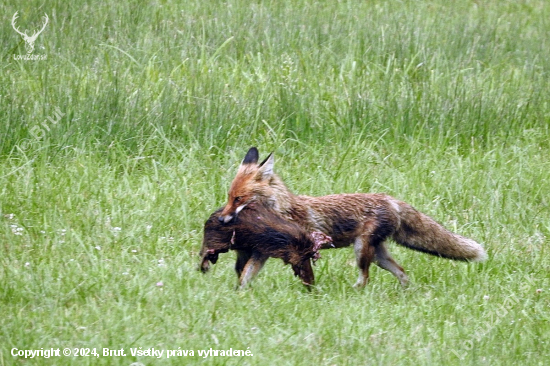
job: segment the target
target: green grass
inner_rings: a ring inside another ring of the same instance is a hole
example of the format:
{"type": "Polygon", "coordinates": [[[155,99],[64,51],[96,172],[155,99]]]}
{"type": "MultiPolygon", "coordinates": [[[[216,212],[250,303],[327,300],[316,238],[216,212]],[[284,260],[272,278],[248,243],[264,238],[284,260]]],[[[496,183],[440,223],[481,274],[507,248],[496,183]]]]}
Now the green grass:
{"type": "Polygon", "coordinates": [[[210,365],[480,365],[543,365],[550,357],[550,209],[550,103],[550,23],[550,6],[543,0],[474,2],[414,1],[204,1],[8,2],[2,2],[0,89],[0,365],[128,365],[135,361],[147,365],[205,364],[210,365]],[[225,253],[207,276],[196,271],[204,220],[226,200],[226,191],[248,147],[276,152],[276,170],[295,193],[315,195],[343,192],[385,192],[414,205],[452,230],[482,242],[490,256],[483,264],[456,263],[390,245],[394,258],[406,268],[412,285],[404,291],[392,275],[378,268],[371,269],[371,283],[363,290],[352,289],[357,273],[351,248],[323,252],[315,270],[317,286],[310,294],[280,261],[270,259],[250,289],[235,292],[234,255],[225,253]],[[56,357],[23,361],[11,355],[11,349],[105,348],[126,350],[127,357],[56,357]],[[13,54],[25,54],[24,43],[9,22],[17,10],[20,30],[37,28],[45,11],[51,22],[37,39],[34,54],[47,54],[47,61],[14,61],[13,54]],[[162,359],[130,356],[130,348],[195,351],[194,357],[162,359]],[[201,358],[198,349],[250,349],[252,357],[201,358]]]}

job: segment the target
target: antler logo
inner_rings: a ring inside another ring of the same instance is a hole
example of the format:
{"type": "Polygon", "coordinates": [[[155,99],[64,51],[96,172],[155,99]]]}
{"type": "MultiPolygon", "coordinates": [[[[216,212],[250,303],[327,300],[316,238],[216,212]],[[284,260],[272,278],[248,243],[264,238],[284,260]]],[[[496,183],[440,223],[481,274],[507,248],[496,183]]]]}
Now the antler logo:
{"type": "Polygon", "coordinates": [[[44,24],[42,28],[38,31],[33,33],[32,36],[27,35],[26,31],[22,32],[16,27],[15,22],[18,17],[18,12],[16,12],[13,17],[12,20],[12,26],[16,32],[20,34],[22,36],[24,41],[26,42],[25,47],[26,50],[28,55],[29,55],[33,52],[34,48],[34,44],[37,38],[43,31],[48,23],[49,18],[48,18],[47,14],[45,14],[44,19],[44,24]]]}

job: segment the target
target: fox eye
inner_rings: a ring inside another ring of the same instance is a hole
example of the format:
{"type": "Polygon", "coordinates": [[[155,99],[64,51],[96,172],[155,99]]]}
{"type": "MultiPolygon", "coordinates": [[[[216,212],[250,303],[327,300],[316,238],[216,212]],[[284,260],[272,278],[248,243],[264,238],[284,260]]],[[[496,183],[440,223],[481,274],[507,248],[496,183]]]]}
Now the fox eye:
{"type": "Polygon", "coordinates": [[[242,197],[240,196],[236,197],[235,197],[234,201],[235,203],[239,203],[242,199],[242,197]]]}

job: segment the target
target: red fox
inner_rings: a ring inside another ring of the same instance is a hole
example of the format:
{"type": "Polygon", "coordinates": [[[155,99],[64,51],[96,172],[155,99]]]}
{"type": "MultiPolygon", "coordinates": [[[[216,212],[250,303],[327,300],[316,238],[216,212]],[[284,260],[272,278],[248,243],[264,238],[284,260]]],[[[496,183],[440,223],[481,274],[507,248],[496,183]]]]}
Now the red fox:
{"type": "MultiPolygon", "coordinates": [[[[293,194],[273,171],[274,161],[272,152],[263,162],[258,164],[259,152],[253,146],[245,156],[229,189],[228,201],[218,218],[222,223],[228,223],[235,219],[241,210],[254,202],[260,202],[286,219],[300,225],[307,231],[321,231],[332,238],[332,243],[323,245],[323,249],[333,247],[340,248],[353,244],[356,259],[360,272],[355,287],[363,287],[368,283],[370,263],[374,262],[379,266],[395,275],[404,287],[408,282],[408,278],[403,269],[390,255],[385,245],[385,241],[390,238],[399,244],[411,249],[454,260],[475,261],[485,260],[487,256],[482,246],[473,240],[451,232],[431,218],[406,203],[384,194],[336,194],[319,197],[313,197],[293,194]]],[[[262,263],[251,257],[246,266],[261,267],[262,263]]]]}
{"type": "Polygon", "coordinates": [[[219,254],[232,250],[237,251],[237,259],[235,267],[239,281],[239,287],[244,288],[255,276],[269,257],[280,258],[287,264],[291,264],[294,274],[302,280],[303,284],[309,287],[314,284],[314,275],[311,266],[311,260],[316,261],[319,256],[319,250],[322,245],[331,241],[330,237],[320,232],[314,232],[310,234],[301,227],[294,223],[284,219],[259,204],[250,203],[240,214],[238,218],[233,220],[228,224],[221,223],[218,219],[221,209],[214,212],[206,222],[204,228],[203,244],[200,252],[201,262],[199,268],[204,273],[208,271],[210,266],[209,262],[216,263],[219,254]]]}

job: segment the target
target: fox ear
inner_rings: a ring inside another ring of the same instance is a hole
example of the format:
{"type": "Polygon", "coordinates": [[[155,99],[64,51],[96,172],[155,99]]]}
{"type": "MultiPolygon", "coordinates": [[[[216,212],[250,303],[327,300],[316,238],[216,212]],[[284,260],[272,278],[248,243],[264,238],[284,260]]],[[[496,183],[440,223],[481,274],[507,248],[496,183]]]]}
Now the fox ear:
{"type": "Polygon", "coordinates": [[[274,161],[273,153],[270,153],[266,159],[260,163],[257,178],[260,179],[269,179],[273,175],[273,171],[274,161]]]}
{"type": "Polygon", "coordinates": [[[258,162],[259,154],[259,153],[256,147],[251,147],[248,151],[241,164],[241,165],[250,164],[255,164],[258,162]]]}

